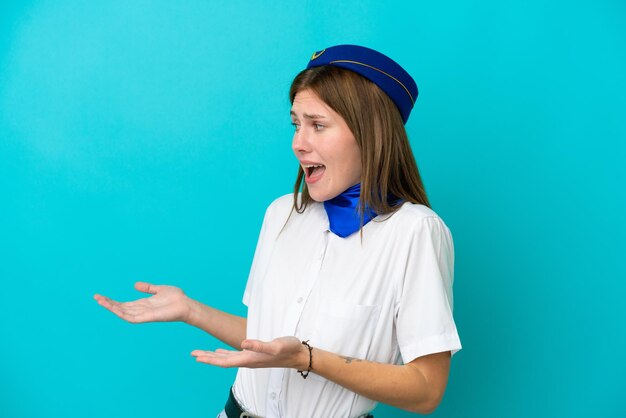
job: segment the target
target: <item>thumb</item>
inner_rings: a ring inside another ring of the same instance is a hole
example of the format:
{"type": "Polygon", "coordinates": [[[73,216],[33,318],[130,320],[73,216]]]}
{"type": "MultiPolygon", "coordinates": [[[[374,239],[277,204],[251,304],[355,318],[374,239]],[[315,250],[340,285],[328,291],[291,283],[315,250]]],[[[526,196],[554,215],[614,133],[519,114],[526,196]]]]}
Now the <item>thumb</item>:
{"type": "Polygon", "coordinates": [[[134,287],[138,291],[151,294],[155,294],[160,290],[160,286],[149,284],[151,283],[143,282],[136,282],[134,287]]]}
{"type": "Polygon", "coordinates": [[[268,344],[262,341],[258,340],[244,340],[241,344],[242,349],[256,352],[261,353],[266,353],[268,348],[267,346],[268,344]]]}

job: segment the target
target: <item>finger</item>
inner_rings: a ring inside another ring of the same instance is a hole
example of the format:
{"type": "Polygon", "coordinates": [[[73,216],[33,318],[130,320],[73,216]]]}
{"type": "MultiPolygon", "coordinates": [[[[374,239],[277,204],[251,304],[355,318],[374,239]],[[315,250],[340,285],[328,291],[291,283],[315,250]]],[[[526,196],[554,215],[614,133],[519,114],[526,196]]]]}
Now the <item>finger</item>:
{"type": "Polygon", "coordinates": [[[153,322],[155,317],[149,312],[139,312],[131,310],[127,310],[122,304],[114,304],[108,309],[116,315],[122,319],[128,322],[132,323],[136,323],[153,322]]]}
{"type": "Polygon", "coordinates": [[[126,304],[115,301],[108,299],[97,302],[99,303],[99,304],[110,311],[111,311],[117,314],[119,312],[128,313],[125,307],[125,305],[126,304]]]}
{"type": "Polygon", "coordinates": [[[116,301],[108,297],[100,295],[95,295],[94,297],[99,303],[102,302],[109,305],[118,305],[127,304],[125,303],[116,301]]]}
{"type": "Polygon", "coordinates": [[[238,354],[241,352],[236,352],[218,353],[211,351],[195,350],[190,354],[198,359],[203,359],[200,361],[207,363],[217,365],[222,365],[233,362],[233,359],[236,359],[238,354]]]}
{"type": "Polygon", "coordinates": [[[129,302],[118,303],[114,303],[125,308],[125,310],[138,309],[146,309],[146,307],[144,303],[143,304],[144,299],[140,299],[140,300],[129,302]]]}
{"type": "Polygon", "coordinates": [[[245,350],[248,350],[260,353],[270,353],[269,347],[269,344],[259,340],[254,340],[248,339],[241,342],[241,348],[245,350]]]}
{"type": "Polygon", "coordinates": [[[128,321],[129,315],[119,304],[117,305],[111,305],[108,309],[116,315],[121,318],[128,321]]]}
{"type": "Polygon", "coordinates": [[[214,353],[208,352],[206,355],[201,355],[196,357],[196,361],[203,363],[217,366],[222,367],[239,367],[244,364],[245,364],[245,360],[241,358],[241,353],[232,353],[229,355],[218,355],[214,353]]]}
{"type": "Polygon", "coordinates": [[[197,356],[206,355],[211,355],[212,353],[212,351],[202,350],[193,350],[191,353],[191,355],[197,357],[197,356]]]}
{"type": "Polygon", "coordinates": [[[132,302],[118,302],[107,297],[100,295],[95,295],[94,298],[99,304],[109,310],[113,310],[111,309],[115,306],[125,310],[134,309],[140,308],[143,309],[145,308],[139,303],[137,303],[143,300],[132,302]]]}
{"type": "Polygon", "coordinates": [[[113,305],[117,305],[124,309],[124,311],[131,313],[137,313],[144,312],[155,308],[145,303],[144,299],[132,302],[118,303],[113,303],[113,305]]]}
{"type": "Polygon", "coordinates": [[[205,356],[222,357],[229,356],[235,354],[240,353],[239,351],[235,351],[220,349],[219,349],[215,351],[207,350],[193,350],[191,353],[192,356],[205,356]]]}
{"type": "Polygon", "coordinates": [[[155,294],[160,290],[160,286],[151,284],[146,282],[136,282],[134,287],[138,291],[151,294],[155,294]]]}
{"type": "Polygon", "coordinates": [[[197,356],[195,361],[221,367],[235,367],[258,368],[276,367],[277,364],[273,356],[266,354],[262,354],[249,351],[239,351],[221,355],[214,353],[206,353],[210,355],[197,356]]]}
{"type": "Polygon", "coordinates": [[[130,308],[127,306],[118,306],[119,310],[126,316],[131,317],[138,317],[143,316],[148,312],[144,309],[136,308],[130,308]]]}
{"type": "Polygon", "coordinates": [[[220,362],[216,361],[214,357],[210,356],[196,356],[195,358],[196,362],[198,362],[217,366],[224,367],[222,362],[220,362]]]}
{"type": "Polygon", "coordinates": [[[136,323],[155,322],[156,320],[152,312],[132,312],[124,311],[124,315],[122,318],[126,320],[131,323],[136,323]]]}
{"type": "Polygon", "coordinates": [[[135,310],[129,309],[124,304],[112,301],[107,300],[103,300],[98,302],[101,306],[112,312],[121,318],[127,320],[132,316],[134,316],[139,313],[135,310]]]}
{"type": "Polygon", "coordinates": [[[130,315],[124,308],[124,304],[114,301],[106,297],[99,295],[94,296],[98,302],[102,306],[116,315],[121,318],[129,322],[138,322],[134,315],[130,315]]]}
{"type": "Polygon", "coordinates": [[[99,294],[95,294],[94,297],[94,299],[100,303],[102,302],[109,303],[111,302],[111,299],[105,296],[99,294]]]}
{"type": "Polygon", "coordinates": [[[116,302],[107,297],[99,295],[94,296],[94,297],[100,305],[110,310],[111,308],[116,302]]]}

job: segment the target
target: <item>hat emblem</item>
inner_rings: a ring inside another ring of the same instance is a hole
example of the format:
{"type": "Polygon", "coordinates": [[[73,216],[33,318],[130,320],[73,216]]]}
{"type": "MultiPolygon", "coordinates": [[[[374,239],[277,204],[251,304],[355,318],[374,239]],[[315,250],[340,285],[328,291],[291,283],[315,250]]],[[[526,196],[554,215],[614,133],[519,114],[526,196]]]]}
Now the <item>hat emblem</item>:
{"type": "Polygon", "coordinates": [[[310,60],[314,60],[321,56],[326,50],[327,49],[324,49],[318,52],[314,52],[310,60]]]}

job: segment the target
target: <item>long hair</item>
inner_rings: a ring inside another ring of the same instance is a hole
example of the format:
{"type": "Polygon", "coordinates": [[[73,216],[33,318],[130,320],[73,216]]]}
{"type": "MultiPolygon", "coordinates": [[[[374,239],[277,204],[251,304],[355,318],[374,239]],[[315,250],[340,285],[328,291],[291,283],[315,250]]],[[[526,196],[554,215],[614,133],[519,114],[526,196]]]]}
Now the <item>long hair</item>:
{"type": "MultiPolygon", "coordinates": [[[[430,206],[408,139],[400,113],[394,103],[377,85],[365,78],[351,71],[332,66],[321,66],[304,70],[297,75],[291,85],[289,97],[292,104],[297,93],[307,89],[313,92],[325,103],[342,117],[353,134],[360,149],[362,170],[359,210],[362,220],[365,207],[369,207],[379,215],[390,214],[399,209],[402,201],[410,202],[430,206]]],[[[313,200],[310,195],[304,179],[304,170],[300,166],[294,188],[294,209],[301,214],[313,200]]]]}

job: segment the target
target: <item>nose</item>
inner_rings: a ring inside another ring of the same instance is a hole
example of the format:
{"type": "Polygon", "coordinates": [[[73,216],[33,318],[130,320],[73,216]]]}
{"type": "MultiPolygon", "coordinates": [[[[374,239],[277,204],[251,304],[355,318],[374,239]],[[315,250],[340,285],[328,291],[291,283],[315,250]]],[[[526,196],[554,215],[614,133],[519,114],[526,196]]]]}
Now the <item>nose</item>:
{"type": "Polygon", "coordinates": [[[298,131],[294,132],[292,143],[292,149],[296,155],[306,153],[311,151],[311,147],[308,138],[308,136],[303,126],[298,131]]]}

